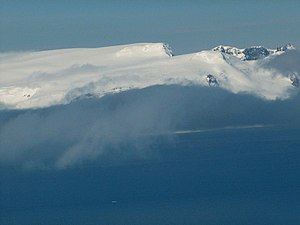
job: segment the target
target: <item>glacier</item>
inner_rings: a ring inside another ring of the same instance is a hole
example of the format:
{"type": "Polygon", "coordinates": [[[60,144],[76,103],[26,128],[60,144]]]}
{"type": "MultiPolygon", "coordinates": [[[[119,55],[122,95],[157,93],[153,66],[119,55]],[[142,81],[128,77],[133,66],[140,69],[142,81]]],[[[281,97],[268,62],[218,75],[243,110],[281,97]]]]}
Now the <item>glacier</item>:
{"type": "Polygon", "coordinates": [[[42,108],[62,104],[67,104],[78,99],[93,97],[100,97],[134,89],[141,89],[157,85],[208,86],[225,89],[233,93],[246,93],[266,100],[287,99],[299,91],[299,68],[284,61],[289,54],[293,54],[293,60],[300,62],[299,52],[290,44],[272,50],[261,46],[255,46],[243,49],[229,46],[219,46],[212,49],[181,55],[174,55],[170,47],[164,43],[138,43],[134,44],[95,48],[78,48],[23,52],[6,52],[0,53],[0,109],[19,109],[42,108]],[[283,70],[277,67],[280,63],[289,69],[283,70]]]}

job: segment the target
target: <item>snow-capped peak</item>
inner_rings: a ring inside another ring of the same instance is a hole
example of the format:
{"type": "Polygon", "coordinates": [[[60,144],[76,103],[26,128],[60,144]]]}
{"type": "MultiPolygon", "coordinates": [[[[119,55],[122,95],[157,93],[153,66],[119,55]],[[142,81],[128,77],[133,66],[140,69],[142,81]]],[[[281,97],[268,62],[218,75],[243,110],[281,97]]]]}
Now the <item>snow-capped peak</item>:
{"type": "Polygon", "coordinates": [[[291,44],[289,43],[285,45],[277,48],[276,51],[283,51],[292,50],[296,50],[296,48],[291,44]]]}
{"type": "Polygon", "coordinates": [[[231,55],[235,56],[239,58],[242,58],[244,56],[243,51],[243,49],[240,49],[235,47],[229,46],[220,45],[212,49],[212,51],[217,51],[231,55]]]}
{"type": "Polygon", "coordinates": [[[242,60],[255,60],[262,59],[270,55],[279,54],[281,54],[286,51],[291,50],[295,50],[295,47],[291,44],[286,44],[286,45],[279,47],[275,49],[268,49],[263,46],[253,46],[242,49],[236,47],[220,45],[212,49],[212,51],[218,51],[225,54],[232,55],[242,60]]]}
{"type": "Polygon", "coordinates": [[[128,57],[129,56],[139,57],[144,56],[152,57],[163,56],[173,56],[173,53],[171,49],[168,44],[164,43],[141,43],[143,44],[138,44],[128,45],[123,48],[116,53],[116,55],[120,57],[124,56],[128,57]]]}

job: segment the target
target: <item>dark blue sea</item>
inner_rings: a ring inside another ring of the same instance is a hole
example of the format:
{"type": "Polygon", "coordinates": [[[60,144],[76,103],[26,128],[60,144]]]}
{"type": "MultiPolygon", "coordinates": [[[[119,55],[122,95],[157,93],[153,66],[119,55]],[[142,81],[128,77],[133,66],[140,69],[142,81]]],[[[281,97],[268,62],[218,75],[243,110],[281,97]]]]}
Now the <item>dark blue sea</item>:
{"type": "Polygon", "coordinates": [[[1,167],[1,204],[0,225],[166,225],[300,225],[300,129],[287,127],[270,127],[258,127],[219,129],[179,134],[152,136],[156,140],[152,147],[155,156],[148,158],[104,165],[100,163],[93,163],[62,170],[40,170],[22,171],[8,167],[1,167]]]}

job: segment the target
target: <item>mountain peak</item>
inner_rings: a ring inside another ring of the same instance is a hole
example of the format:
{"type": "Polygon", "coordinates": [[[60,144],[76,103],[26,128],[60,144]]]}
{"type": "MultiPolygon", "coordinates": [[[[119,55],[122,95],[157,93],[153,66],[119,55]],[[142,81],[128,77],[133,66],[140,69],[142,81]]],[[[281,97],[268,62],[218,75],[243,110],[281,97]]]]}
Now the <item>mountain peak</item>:
{"type": "Polygon", "coordinates": [[[243,56],[242,54],[243,49],[240,49],[235,47],[229,46],[220,45],[212,49],[212,51],[217,51],[231,55],[235,56],[239,58],[243,56]]]}
{"type": "Polygon", "coordinates": [[[291,44],[289,43],[285,45],[277,48],[277,49],[275,50],[280,51],[295,50],[296,48],[291,44]]]}
{"type": "Polygon", "coordinates": [[[262,59],[270,55],[279,54],[281,54],[286,51],[291,50],[295,50],[296,48],[291,44],[289,43],[283,46],[279,47],[275,49],[268,49],[263,46],[257,45],[259,46],[253,46],[242,49],[235,47],[230,46],[220,45],[212,49],[212,51],[218,51],[222,53],[234,56],[244,61],[262,59]]]}
{"type": "Polygon", "coordinates": [[[173,56],[173,53],[169,45],[165,43],[143,43],[139,44],[136,44],[128,45],[123,48],[119,51],[117,52],[117,56],[142,56],[173,56]]]}

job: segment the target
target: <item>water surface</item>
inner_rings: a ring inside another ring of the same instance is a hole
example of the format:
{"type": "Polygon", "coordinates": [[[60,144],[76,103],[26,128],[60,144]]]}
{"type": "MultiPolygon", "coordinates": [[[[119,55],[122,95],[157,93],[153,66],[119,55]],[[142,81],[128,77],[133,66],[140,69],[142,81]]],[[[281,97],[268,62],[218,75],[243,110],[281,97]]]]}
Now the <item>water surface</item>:
{"type": "Polygon", "coordinates": [[[225,129],[173,135],[166,140],[166,136],[155,136],[155,146],[151,146],[156,153],[154,158],[108,165],[96,163],[71,169],[43,171],[39,170],[22,172],[11,168],[1,168],[1,224],[36,225],[42,224],[57,225],[72,224],[85,225],[89,224],[106,225],[165,225],[200,224],[213,225],[220,224],[241,225],[277,224],[293,225],[300,224],[300,128],[270,127],[258,128],[225,129]]]}

